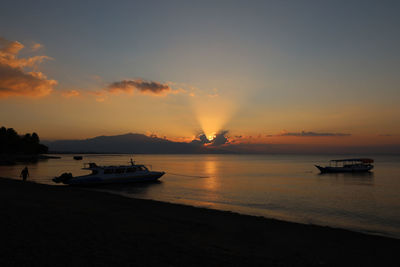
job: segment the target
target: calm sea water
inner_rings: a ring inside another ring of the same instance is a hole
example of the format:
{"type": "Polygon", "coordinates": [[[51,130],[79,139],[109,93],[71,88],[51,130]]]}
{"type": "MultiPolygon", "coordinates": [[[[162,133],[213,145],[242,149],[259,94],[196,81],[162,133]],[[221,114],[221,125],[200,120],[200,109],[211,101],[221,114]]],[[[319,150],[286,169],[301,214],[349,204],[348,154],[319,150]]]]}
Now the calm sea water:
{"type": "MultiPolygon", "coordinates": [[[[106,191],[130,197],[151,199],[231,211],[297,222],[331,226],[384,235],[400,238],[400,156],[372,156],[375,160],[375,168],[372,173],[356,174],[320,174],[313,164],[325,164],[329,159],[342,158],[344,156],[290,155],[134,155],[135,162],[150,165],[153,170],[161,170],[167,172],[158,183],[100,187],[94,190],[106,191]]],[[[75,175],[87,174],[87,171],[81,169],[84,162],[94,162],[107,165],[119,165],[128,164],[131,155],[84,155],[84,161],[74,161],[71,155],[61,155],[62,159],[53,159],[29,165],[31,180],[42,183],[53,184],[51,178],[65,172],[71,172],[75,175]]],[[[0,166],[0,176],[17,178],[24,165],[0,166]]]]}

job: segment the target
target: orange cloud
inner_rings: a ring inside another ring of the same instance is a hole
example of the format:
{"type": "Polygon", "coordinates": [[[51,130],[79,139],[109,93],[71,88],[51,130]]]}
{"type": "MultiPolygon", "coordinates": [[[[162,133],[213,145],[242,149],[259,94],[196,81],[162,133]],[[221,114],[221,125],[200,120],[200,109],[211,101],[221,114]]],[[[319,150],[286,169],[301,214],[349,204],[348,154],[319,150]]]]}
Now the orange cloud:
{"type": "Polygon", "coordinates": [[[57,83],[55,80],[48,80],[46,76],[42,72],[34,71],[27,71],[26,68],[36,69],[37,65],[46,59],[51,59],[50,57],[44,56],[36,56],[28,58],[18,58],[17,55],[20,50],[24,48],[24,45],[16,41],[9,41],[1,37],[0,38],[0,98],[3,98],[13,96],[18,96],[41,97],[49,94],[57,83]]]}
{"type": "Polygon", "coordinates": [[[31,47],[32,51],[36,51],[42,48],[44,46],[42,44],[38,43],[34,43],[31,47]]]}
{"type": "Polygon", "coordinates": [[[0,52],[8,54],[15,55],[23,48],[24,48],[24,45],[23,45],[17,41],[10,41],[4,38],[0,37],[0,46],[1,48],[0,52]]]}
{"type": "Polygon", "coordinates": [[[76,90],[68,90],[70,91],[65,91],[61,93],[62,96],[66,98],[76,97],[80,95],[80,92],[76,90]]]}
{"type": "Polygon", "coordinates": [[[110,93],[126,93],[131,94],[136,90],[137,90],[142,93],[150,93],[155,95],[159,95],[170,92],[171,90],[170,86],[166,84],[159,83],[159,82],[150,81],[146,81],[139,79],[135,79],[137,80],[125,80],[117,82],[115,82],[109,85],[107,89],[110,93]]]}

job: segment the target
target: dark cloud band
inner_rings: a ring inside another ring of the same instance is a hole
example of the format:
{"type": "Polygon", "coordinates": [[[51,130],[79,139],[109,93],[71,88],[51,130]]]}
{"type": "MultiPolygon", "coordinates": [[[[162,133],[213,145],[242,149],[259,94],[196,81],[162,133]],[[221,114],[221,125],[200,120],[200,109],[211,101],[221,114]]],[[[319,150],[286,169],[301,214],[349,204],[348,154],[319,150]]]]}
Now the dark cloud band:
{"type": "Polygon", "coordinates": [[[108,86],[108,91],[112,93],[118,93],[122,92],[129,93],[133,93],[134,90],[138,90],[139,92],[146,93],[150,93],[158,95],[159,94],[165,93],[171,90],[170,86],[168,85],[153,81],[146,81],[139,79],[135,80],[125,80],[113,83],[108,86]]]}
{"type": "Polygon", "coordinates": [[[286,132],[274,135],[267,135],[267,137],[275,137],[286,136],[305,137],[328,137],[333,136],[340,137],[351,136],[351,134],[345,133],[320,133],[309,131],[310,132],[303,131],[301,132],[286,132]]]}

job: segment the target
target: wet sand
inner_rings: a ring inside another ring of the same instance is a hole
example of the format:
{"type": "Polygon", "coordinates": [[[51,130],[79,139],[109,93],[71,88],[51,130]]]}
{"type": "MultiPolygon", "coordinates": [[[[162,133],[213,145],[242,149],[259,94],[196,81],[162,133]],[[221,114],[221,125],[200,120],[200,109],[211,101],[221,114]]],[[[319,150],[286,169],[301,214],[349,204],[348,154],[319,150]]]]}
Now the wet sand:
{"type": "Polygon", "coordinates": [[[0,252],[0,266],[109,266],[113,265],[126,266],[322,266],[400,266],[400,240],[364,234],[333,228],[285,222],[276,220],[149,200],[132,199],[110,194],[70,187],[45,185],[0,178],[0,203],[1,207],[0,228],[1,243],[0,252]]]}

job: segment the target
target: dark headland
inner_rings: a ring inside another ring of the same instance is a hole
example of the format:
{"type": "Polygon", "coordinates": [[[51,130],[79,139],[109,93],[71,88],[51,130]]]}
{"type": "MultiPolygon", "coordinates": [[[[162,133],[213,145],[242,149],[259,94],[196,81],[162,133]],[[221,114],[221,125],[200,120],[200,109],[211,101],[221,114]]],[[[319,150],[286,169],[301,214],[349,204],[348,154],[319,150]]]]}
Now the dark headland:
{"type": "Polygon", "coordinates": [[[60,158],[58,157],[45,155],[48,151],[48,147],[40,143],[40,140],[38,134],[34,132],[32,133],[27,133],[23,135],[19,135],[13,128],[7,128],[3,126],[0,129],[0,165],[12,165],[18,162],[36,162],[40,160],[44,160],[52,158],[60,158]]]}
{"type": "Polygon", "coordinates": [[[358,233],[326,227],[299,224],[232,213],[147,200],[131,199],[115,195],[76,188],[60,186],[53,186],[0,178],[0,201],[1,209],[0,229],[1,233],[0,266],[178,266],[400,266],[400,240],[358,233]]]}

